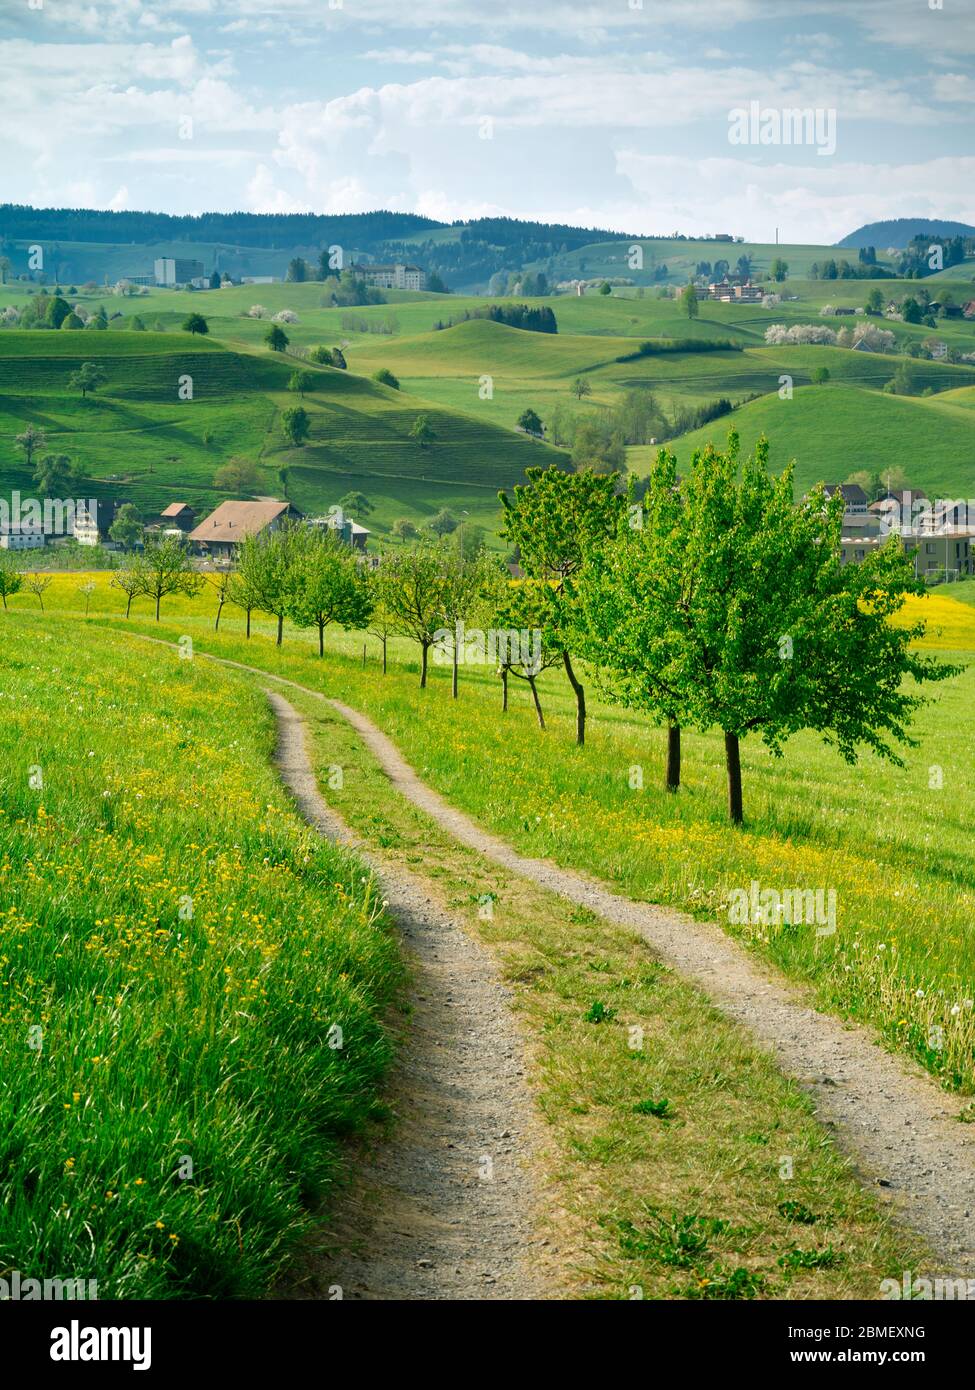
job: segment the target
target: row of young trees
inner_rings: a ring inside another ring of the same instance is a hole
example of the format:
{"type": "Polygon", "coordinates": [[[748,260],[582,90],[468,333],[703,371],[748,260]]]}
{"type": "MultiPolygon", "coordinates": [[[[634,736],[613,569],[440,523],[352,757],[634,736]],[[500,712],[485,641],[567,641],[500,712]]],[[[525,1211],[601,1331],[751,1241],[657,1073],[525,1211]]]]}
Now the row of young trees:
{"type": "Polygon", "coordinates": [[[730,819],[743,820],[741,741],[755,735],[778,757],[789,736],[812,729],[852,764],[865,748],[898,764],[920,696],[902,688],[907,677],[918,683],[943,679],[957,669],[920,654],[913,645],[924,624],[891,624],[906,596],[924,589],[896,536],[858,565],[840,565],[842,498],[816,490],[795,504],[791,466],[777,477],[769,472],[767,441],[743,460],[735,433],[724,451],[711,446],[696,454],[682,477],[673,454],[661,449],[645,484],[622,492],[618,475],[550,468],[528,470],[527,483],[502,496],[502,536],[516,548],[522,573],[517,579],[482,550],[455,546],[447,538],[388,554],[371,570],[333,533],[295,526],[244,541],[234,570],[205,577],[192,571],[182,542],[170,538],[129,559],[112,580],[128,597],[149,596],[158,608],[167,593],[193,594],[207,581],[218,589],[217,627],[228,602],[245,613],[248,638],[255,611],[274,617],[280,645],[286,622],[317,630],[320,656],[330,625],[372,633],[381,643],[385,675],[389,636],[407,637],[420,647],[420,686],[427,687],[430,649],[452,664],[451,693],[457,697],[460,665],[490,659],[501,681],[504,711],[511,677],[527,682],[540,728],[546,727],[536,682],[544,668],[561,667],[574,697],[576,744],[586,744],[588,680],[611,703],[642,710],[668,730],[665,786],[676,793],[681,784],[681,732],[719,730],[723,736],[730,819]],[[512,638],[484,648],[483,632],[512,638]],[[482,645],[472,653],[464,645],[475,634],[482,645]]]}

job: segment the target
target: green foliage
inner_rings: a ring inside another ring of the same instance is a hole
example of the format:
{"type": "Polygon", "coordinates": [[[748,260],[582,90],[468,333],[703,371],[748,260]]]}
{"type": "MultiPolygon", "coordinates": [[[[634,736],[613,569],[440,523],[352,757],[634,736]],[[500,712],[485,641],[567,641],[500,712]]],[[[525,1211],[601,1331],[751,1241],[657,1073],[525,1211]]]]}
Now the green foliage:
{"type": "Polygon", "coordinates": [[[202,314],[198,313],[190,313],[181,325],[183,331],[195,335],[207,335],[209,332],[209,324],[202,314]]]}
{"type": "Polygon", "coordinates": [[[680,300],[681,306],[688,319],[696,319],[699,314],[699,302],[696,288],[693,283],[686,284],[680,294],[680,300]]]}
{"type": "Polygon", "coordinates": [[[132,550],[143,538],[143,528],[137,508],[132,503],[125,503],[118,510],[109,528],[109,538],[125,550],[132,550]]]}
{"type": "Polygon", "coordinates": [[[416,441],[423,449],[427,448],[437,437],[427,415],[423,414],[417,416],[410,430],[410,437],[416,441]]]}
{"type": "Polygon", "coordinates": [[[274,323],[267,331],[264,338],[265,343],[271,351],[280,353],[284,352],[289,345],[290,340],[281,326],[274,323]]]}
{"type": "Polygon", "coordinates": [[[80,391],[83,399],[87,398],[89,392],[93,392],[107,381],[107,376],[104,370],[95,362],[87,361],[69,376],[69,385],[74,389],[80,391]]]}
{"type": "Polygon", "coordinates": [[[304,407],[295,406],[287,409],[283,412],[281,418],[282,428],[286,436],[292,445],[299,447],[303,445],[310,435],[310,418],[304,407]]]}
{"type": "Polygon", "coordinates": [[[396,390],[400,390],[400,381],[388,368],[381,368],[373,374],[372,379],[378,383],[389,387],[396,390]]]}

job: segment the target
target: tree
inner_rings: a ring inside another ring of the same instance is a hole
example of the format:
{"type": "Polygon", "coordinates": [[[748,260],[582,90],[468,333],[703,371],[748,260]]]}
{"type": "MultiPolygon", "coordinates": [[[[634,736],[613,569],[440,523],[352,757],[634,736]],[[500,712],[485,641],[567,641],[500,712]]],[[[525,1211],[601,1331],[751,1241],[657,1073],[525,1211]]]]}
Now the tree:
{"type": "Polygon", "coordinates": [[[868,292],[865,308],[867,314],[876,316],[882,313],[884,305],[884,296],[879,288],[875,287],[868,292]]]}
{"type": "Polygon", "coordinates": [[[222,282],[220,272],[216,269],[214,269],[209,278],[208,284],[210,289],[220,289],[222,282]]]}
{"type": "Polygon", "coordinates": [[[50,299],[46,314],[46,321],[52,329],[60,329],[63,323],[72,312],[71,307],[63,297],[58,295],[50,299]]]}
{"type": "Polygon", "coordinates": [[[274,324],[268,330],[265,336],[264,340],[269,349],[275,352],[284,352],[288,346],[290,340],[280,325],[274,324]]]}
{"type": "Polygon", "coordinates": [[[310,419],[306,410],[301,405],[289,408],[282,413],[282,427],[286,436],[295,447],[302,447],[310,433],[310,419]]]}
{"type": "Polygon", "coordinates": [[[47,498],[68,498],[77,487],[78,479],[71,460],[66,454],[46,455],[35,467],[33,478],[42,495],[47,498]]]}
{"type": "Polygon", "coordinates": [[[518,547],[522,569],[527,576],[550,586],[553,604],[550,622],[576,703],[576,742],[582,746],[585,741],[586,712],[585,689],[575,673],[569,649],[574,636],[575,586],[593,549],[615,532],[625,501],[617,494],[615,476],[591,472],[567,473],[554,466],[547,469],[526,469],[529,484],[515,487],[512,500],[503,491],[499,495],[503,509],[501,536],[518,547]]]}
{"type": "Polygon", "coordinates": [[[410,437],[416,441],[422,449],[428,447],[437,436],[426,415],[417,416],[410,430],[410,437]]]}
{"type": "Polygon", "coordinates": [[[821,366],[815,368],[812,373],[811,379],[813,383],[818,385],[825,384],[830,380],[830,373],[828,368],[821,366]]]}
{"type": "Polygon", "coordinates": [[[344,515],[358,514],[367,517],[374,509],[373,505],[363,492],[356,490],[352,490],[339,499],[337,505],[344,515]]]}
{"type": "Polygon", "coordinates": [[[277,620],[276,644],[281,647],[283,640],[283,621],[289,610],[291,602],[295,563],[310,534],[305,528],[293,525],[284,525],[280,530],[249,535],[244,540],[238,551],[238,572],[244,593],[254,601],[254,606],[277,620]]]}
{"type": "Polygon", "coordinates": [[[538,414],[532,408],[527,408],[521,415],[518,420],[518,426],[527,433],[540,438],[544,432],[542,421],[538,414]]]}
{"type": "Polygon", "coordinates": [[[687,283],[680,292],[680,303],[683,310],[689,320],[697,319],[699,312],[699,305],[696,287],[693,283],[687,283]]]}
{"type": "Polygon", "coordinates": [[[384,555],[376,572],[377,596],[390,618],[394,631],[417,642],[421,649],[420,688],[427,688],[428,654],[441,623],[445,577],[442,551],[429,544],[384,555]]]}
{"type": "Polygon", "coordinates": [[[308,267],[306,261],[301,257],[295,257],[289,263],[286,274],[286,281],[293,283],[304,283],[308,278],[308,267]]]}
{"type": "Polygon", "coordinates": [[[387,654],[389,637],[396,632],[396,621],[383,601],[383,587],[378,570],[365,571],[366,582],[368,586],[371,609],[367,631],[380,641],[382,650],[382,675],[387,675],[387,654]]]}
{"type": "Polygon", "coordinates": [[[560,645],[552,629],[550,620],[553,609],[553,597],[549,585],[528,578],[511,583],[503,575],[490,596],[493,601],[492,626],[498,635],[498,671],[502,684],[502,714],[508,710],[508,681],[511,676],[526,682],[529,688],[539,728],[544,732],[546,727],[537,687],[537,680],[542,671],[562,663],[560,645]]]}
{"type": "Polygon", "coordinates": [[[612,294],[612,288],[608,282],[604,280],[601,284],[599,290],[599,294],[603,296],[608,296],[612,294]]]}
{"type": "MultiPolygon", "coordinates": [[[[624,634],[637,675],[642,675],[660,709],[659,682],[666,677],[669,708],[680,723],[704,730],[717,726],[724,734],[729,816],[737,825],[743,818],[740,742],[757,733],[774,756],[780,756],[784,742],[800,729],[812,729],[853,763],[861,745],[899,763],[891,742],[910,743],[905,724],[921,700],[899,692],[905,675],[917,681],[940,679],[953,671],[911,651],[924,624],[895,627],[889,622],[908,594],[924,590],[896,536],[859,565],[841,565],[842,495],[826,500],[820,487],[794,504],[792,466],[775,478],[768,473],[768,444],[763,438],[746,462],[740,460],[737,434],[731,433],[725,452],[709,447],[696,453],[679,484],[681,514],[680,547],[673,554],[667,593],[679,599],[660,605],[646,597],[647,565],[622,566],[616,576],[624,591],[630,626],[624,634]]],[[[676,489],[676,460],[670,455],[659,466],[676,489]]]]}
{"type": "Polygon", "coordinates": [[[335,368],[344,370],[347,369],[347,363],[344,355],[341,349],[337,347],[331,350],[331,365],[335,368]]]}
{"type": "Polygon", "coordinates": [[[584,397],[592,394],[592,388],[589,382],[583,377],[577,377],[572,383],[570,389],[573,394],[580,400],[584,397]]]}
{"type": "Polygon", "coordinates": [[[81,368],[70,374],[69,383],[72,389],[80,390],[84,400],[89,392],[93,392],[107,380],[104,370],[95,363],[89,361],[82,364],[81,368]]]}
{"type": "Polygon", "coordinates": [[[21,590],[23,583],[23,577],[16,568],[16,562],[14,556],[8,551],[0,549],[0,598],[2,598],[4,610],[8,608],[8,598],[21,590]]]}
{"type": "Polygon", "coordinates": [[[240,495],[253,493],[261,486],[261,471],[255,462],[242,456],[233,456],[215,472],[213,479],[214,487],[240,495]]]}
{"type": "MultiPolygon", "coordinates": [[[[239,569],[229,572],[226,601],[241,609],[245,613],[246,625],[246,638],[250,640],[252,613],[259,608],[260,595],[253,585],[249,576],[239,569]]],[[[218,610],[217,623],[219,623],[220,614],[218,610]]]]}
{"type": "Polygon", "coordinates": [[[95,582],[91,580],[87,580],[79,586],[79,593],[84,594],[85,604],[85,617],[87,618],[89,614],[91,597],[96,592],[97,586],[95,582]]]}
{"type": "Polygon", "coordinates": [[[142,555],[128,557],[120,567],[113,572],[111,580],[111,587],[117,588],[126,596],[126,605],[125,618],[129,618],[134,599],[144,593],[143,583],[144,577],[144,563],[142,555]]]}
{"type": "Polygon", "coordinates": [[[399,518],[394,521],[391,529],[393,535],[402,540],[410,540],[418,538],[420,534],[419,530],[413,522],[407,518],[399,518]]]}
{"type": "Polygon", "coordinates": [[[466,560],[472,561],[485,551],[485,528],[473,522],[467,521],[458,525],[452,536],[452,543],[455,550],[466,560]]]}
{"type": "Polygon", "coordinates": [[[400,390],[400,381],[388,368],[381,368],[373,374],[373,380],[396,390],[400,390]]]}
{"type": "Polygon", "coordinates": [[[452,673],[451,690],[452,698],[457,699],[460,653],[460,637],[488,583],[492,566],[481,550],[471,558],[464,555],[460,548],[455,546],[441,551],[442,582],[440,616],[444,627],[450,635],[452,673]]]}
{"type": "Polygon", "coordinates": [[[770,278],[777,283],[783,283],[787,278],[789,271],[788,263],[780,257],[776,257],[771,264],[769,272],[770,278]]]}
{"type": "Polygon", "coordinates": [[[109,538],[125,550],[131,550],[143,539],[143,528],[138,511],[132,503],[125,503],[118,510],[109,528],[109,538]]]}
{"type": "Polygon", "coordinates": [[[46,448],[47,443],[45,430],[28,423],[22,433],[15,437],[15,443],[24,453],[26,465],[29,469],[33,467],[35,455],[46,448]]]}
{"type": "Polygon", "coordinates": [[[287,613],[298,628],[317,627],[319,639],[319,656],[324,657],[324,634],[329,625],[336,622],[346,629],[361,629],[369,618],[372,600],[362,570],[353,552],[331,531],[320,535],[308,530],[309,542],[296,551],[293,561],[293,580],[290,586],[287,613]]]}
{"type": "Polygon", "coordinates": [[[176,593],[190,598],[198,594],[204,582],[202,576],[191,568],[186,540],[181,537],[166,537],[146,545],[139,568],[140,582],[138,592],[154,601],[156,622],[160,621],[160,605],[163,598],[176,593]]]}
{"type": "Polygon", "coordinates": [[[184,321],[182,325],[182,331],[195,335],[207,335],[209,332],[209,326],[207,321],[202,314],[194,312],[189,315],[184,321]]]}
{"type": "MultiPolygon", "coordinates": [[[[76,331],[84,328],[84,321],[74,312],[70,312],[64,319],[61,324],[61,331],[76,331]]],[[[137,326],[144,327],[139,319],[134,319],[131,326],[134,330],[137,326]]]]}
{"type": "Polygon", "coordinates": [[[313,391],[317,385],[317,379],[314,373],[300,369],[292,373],[288,383],[288,389],[303,398],[305,391],[313,391]]]}
{"type": "Polygon", "coordinates": [[[26,588],[38,598],[41,611],[44,612],[43,594],[50,586],[53,581],[53,575],[34,572],[24,575],[24,581],[26,588]]]}
{"type": "Polygon", "coordinates": [[[439,538],[454,532],[458,525],[458,519],[446,508],[442,508],[428,521],[428,526],[439,538]]]}

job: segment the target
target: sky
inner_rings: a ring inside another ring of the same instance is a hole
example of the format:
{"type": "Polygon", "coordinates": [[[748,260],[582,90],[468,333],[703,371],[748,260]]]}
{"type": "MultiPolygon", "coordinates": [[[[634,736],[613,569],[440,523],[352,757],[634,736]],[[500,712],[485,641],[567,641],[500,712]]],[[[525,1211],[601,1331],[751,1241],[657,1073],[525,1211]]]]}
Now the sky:
{"type": "Polygon", "coordinates": [[[386,208],[447,220],[503,215],[648,234],[725,232],[768,242],[831,243],[865,222],[900,216],[937,216],[975,223],[975,3],[971,0],[492,0],[0,0],[0,199],[19,203],[196,213],[209,210],[355,212],[386,208]],[[788,142],[787,108],[812,112],[803,142],[788,142]]]}

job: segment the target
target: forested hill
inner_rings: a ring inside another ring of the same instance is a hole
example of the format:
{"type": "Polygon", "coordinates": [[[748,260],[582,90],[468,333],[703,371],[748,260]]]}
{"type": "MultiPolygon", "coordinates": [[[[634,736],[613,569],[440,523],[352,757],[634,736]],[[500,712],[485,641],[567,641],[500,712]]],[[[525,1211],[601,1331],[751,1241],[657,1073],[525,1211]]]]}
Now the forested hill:
{"type": "Polygon", "coordinates": [[[951,220],[922,218],[900,218],[865,224],[835,244],[841,248],[856,248],[872,246],[880,248],[905,248],[917,237],[937,236],[942,237],[969,237],[975,235],[975,228],[970,224],[951,220]]]}

